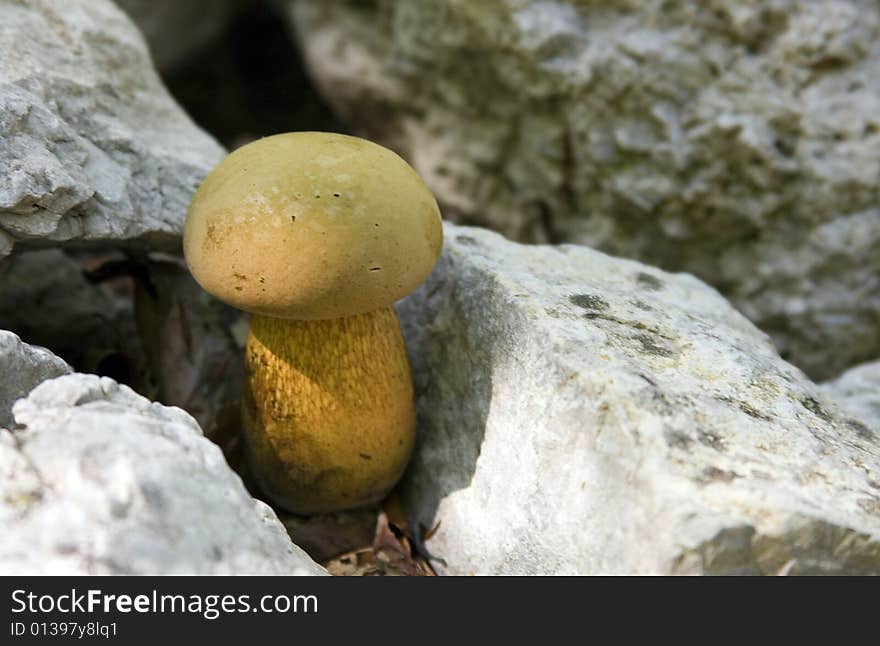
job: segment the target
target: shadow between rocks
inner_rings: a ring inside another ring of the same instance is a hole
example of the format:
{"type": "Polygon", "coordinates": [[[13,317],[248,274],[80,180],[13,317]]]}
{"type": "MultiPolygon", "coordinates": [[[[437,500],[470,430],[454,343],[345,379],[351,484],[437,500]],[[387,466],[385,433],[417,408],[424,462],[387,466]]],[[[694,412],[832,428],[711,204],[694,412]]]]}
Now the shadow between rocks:
{"type": "Polygon", "coordinates": [[[293,130],[346,131],[317,93],[307,75],[293,34],[286,19],[271,2],[257,1],[246,5],[219,36],[205,46],[195,55],[164,74],[163,79],[173,95],[197,123],[213,135],[227,148],[232,149],[259,137],[293,130]]]}
{"type": "MultiPolygon", "coordinates": [[[[423,544],[436,528],[438,508],[442,500],[454,492],[470,486],[482,448],[492,398],[494,361],[489,358],[496,350],[490,341],[483,345],[477,335],[465,333],[470,325],[455,283],[444,279],[434,277],[398,306],[413,373],[418,420],[416,441],[412,459],[398,487],[408,523],[419,550],[427,557],[442,561],[443,554],[429,554],[423,544]]],[[[434,276],[449,276],[455,273],[442,265],[451,262],[443,257],[434,276]]],[[[492,331],[487,331],[487,338],[491,339],[492,331]]]]}

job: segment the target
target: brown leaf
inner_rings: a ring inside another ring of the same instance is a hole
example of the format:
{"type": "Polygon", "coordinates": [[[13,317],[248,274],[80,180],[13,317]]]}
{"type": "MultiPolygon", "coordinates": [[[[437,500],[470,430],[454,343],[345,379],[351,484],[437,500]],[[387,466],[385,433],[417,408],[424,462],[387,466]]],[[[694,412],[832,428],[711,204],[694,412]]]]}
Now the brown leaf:
{"type": "Polygon", "coordinates": [[[381,576],[385,574],[376,562],[374,554],[371,547],[366,547],[342,555],[324,564],[325,567],[330,574],[336,576],[381,576]]]}
{"type": "Polygon", "coordinates": [[[396,533],[389,522],[387,514],[383,511],[379,515],[377,519],[376,532],[373,544],[373,550],[377,562],[386,575],[419,576],[433,576],[434,574],[429,565],[420,557],[414,558],[411,547],[411,542],[402,532],[396,533]]]}
{"type": "MultiPolygon", "coordinates": [[[[419,556],[413,555],[412,543],[397,526],[389,522],[389,517],[386,512],[374,509],[319,516],[307,520],[280,513],[280,517],[297,543],[313,556],[320,550],[327,550],[329,545],[339,545],[339,530],[328,523],[333,519],[338,523],[343,519],[352,520],[354,515],[359,515],[359,529],[363,529],[368,516],[371,528],[375,524],[375,530],[372,534],[372,544],[361,545],[326,561],[319,559],[331,574],[338,576],[435,576],[433,569],[419,556]],[[310,529],[312,533],[309,537],[312,542],[308,547],[302,542],[310,529]],[[322,527],[323,533],[315,532],[315,527],[322,527]],[[299,524],[290,525],[292,518],[299,524]]],[[[349,538],[355,539],[354,534],[349,534],[349,538]]],[[[382,506],[387,506],[387,500],[382,506]]]]}
{"type": "Polygon", "coordinates": [[[407,520],[396,489],[391,491],[382,504],[382,508],[388,519],[388,523],[394,526],[405,535],[411,538],[413,537],[409,530],[407,520]]]}

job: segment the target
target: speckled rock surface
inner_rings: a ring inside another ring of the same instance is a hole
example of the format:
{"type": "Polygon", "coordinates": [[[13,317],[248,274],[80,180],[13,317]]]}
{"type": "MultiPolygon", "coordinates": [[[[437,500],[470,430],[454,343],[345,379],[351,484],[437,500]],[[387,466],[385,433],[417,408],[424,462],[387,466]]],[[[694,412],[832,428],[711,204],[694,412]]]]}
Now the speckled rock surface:
{"type": "Polygon", "coordinates": [[[168,69],[184,61],[221,32],[239,8],[246,4],[246,0],[116,0],[117,4],[131,17],[141,30],[149,44],[153,59],[158,69],[168,69]]]}
{"type": "Polygon", "coordinates": [[[426,284],[399,305],[414,371],[420,422],[418,443],[402,493],[412,526],[437,527],[426,548],[447,562],[441,571],[458,574],[657,573],[880,573],[880,446],[877,433],[841,409],[797,369],[780,359],[769,339],[729,305],[717,292],[688,274],[673,274],[576,246],[521,246],[481,229],[447,226],[444,256],[426,284]]]}
{"type": "Polygon", "coordinates": [[[5,330],[0,330],[0,384],[0,428],[9,428],[13,423],[12,406],[15,401],[25,396],[36,386],[45,380],[71,372],[70,366],[45,348],[24,343],[16,334],[5,330]]]}
{"type": "Polygon", "coordinates": [[[19,429],[0,434],[0,574],[323,574],[323,570],[292,543],[270,507],[251,498],[238,477],[229,469],[219,448],[203,437],[195,421],[182,410],[153,403],[109,379],[75,373],[44,382],[13,407],[19,429]]]}
{"type": "Polygon", "coordinates": [[[449,214],[526,241],[576,241],[673,270],[688,270],[722,290],[740,310],[772,336],[783,354],[815,378],[828,379],[851,365],[880,357],[880,134],[880,6],[871,0],[637,1],[590,3],[567,0],[422,0],[418,2],[297,0],[288,4],[312,75],[323,93],[348,123],[403,153],[426,179],[449,214]]]}
{"type": "Polygon", "coordinates": [[[206,173],[224,154],[222,148],[190,120],[167,93],[152,66],[143,37],[122,11],[107,0],[33,0],[0,2],[0,258],[16,244],[42,246],[61,243],[108,242],[176,249],[190,196],[206,173]]]}
{"type": "Polygon", "coordinates": [[[841,407],[866,423],[878,434],[880,434],[880,361],[860,365],[849,370],[835,380],[822,385],[823,391],[837,400],[841,407]]]}

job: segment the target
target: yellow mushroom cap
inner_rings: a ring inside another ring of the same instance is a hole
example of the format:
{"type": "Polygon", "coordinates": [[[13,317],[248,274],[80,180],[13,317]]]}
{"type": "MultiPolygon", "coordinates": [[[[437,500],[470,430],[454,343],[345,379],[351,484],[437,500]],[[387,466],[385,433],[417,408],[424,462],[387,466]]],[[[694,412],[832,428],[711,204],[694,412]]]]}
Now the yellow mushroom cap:
{"type": "Polygon", "coordinates": [[[367,312],[391,304],[411,292],[429,275],[439,257],[442,245],[442,223],[436,200],[417,173],[394,152],[366,140],[335,133],[301,132],[270,136],[245,145],[227,156],[205,179],[191,200],[184,229],[184,253],[191,272],[205,290],[227,303],[245,311],[274,317],[306,320],[335,318],[367,312]]]}

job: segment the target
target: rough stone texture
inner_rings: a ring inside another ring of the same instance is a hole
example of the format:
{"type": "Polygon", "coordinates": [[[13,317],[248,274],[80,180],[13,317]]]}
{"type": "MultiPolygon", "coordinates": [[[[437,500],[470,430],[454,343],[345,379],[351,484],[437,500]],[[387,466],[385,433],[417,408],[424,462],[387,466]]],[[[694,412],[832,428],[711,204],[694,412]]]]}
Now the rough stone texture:
{"type": "Polygon", "coordinates": [[[880,64],[880,4],[866,0],[757,0],[580,2],[575,0],[422,0],[418,2],[298,0],[289,4],[309,68],[322,92],[349,124],[402,152],[426,178],[449,214],[526,241],[577,241],[673,270],[686,269],[722,290],[745,314],[771,335],[784,355],[816,378],[828,378],[857,363],[880,357],[880,64]]]}
{"type": "Polygon", "coordinates": [[[77,373],[44,382],[12,408],[19,430],[0,433],[0,574],[320,574],[324,571],[291,542],[274,513],[264,504],[251,498],[224,460],[219,448],[204,438],[193,418],[181,410],[152,403],[110,379],[77,373]]]}
{"type": "Polygon", "coordinates": [[[448,563],[442,572],[491,574],[626,573],[880,573],[880,440],[864,423],[844,413],[797,369],[779,358],[771,342],[711,288],[688,274],[673,274],[576,246],[522,246],[485,231],[448,225],[444,256],[425,285],[399,305],[414,371],[420,421],[418,445],[402,491],[412,527],[437,528],[426,547],[448,563]]]}
{"type": "Polygon", "coordinates": [[[841,407],[873,428],[876,433],[880,436],[880,361],[863,364],[851,369],[846,372],[834,381],[823,384],[823,391],[837,400],[841,407]]]}
{"type": "Polygon", "coordinates": [[[186,60],[222,31],[229,21],[244,4],[244,0],[150,0],[116,0],[117,4],[128,13],[141,30],[149,44],[151,53],[157,67],[162,70],[171,68],[186,60]]]}
{"type": "Polygon", "coordinates": [[[144,39],[123,12],[106,0],[7,0],[0,3],[0,257],[8,253],[16,242],[30,246],[69,242],[127,242],[166,248],[177,248],[188,201],[201,179],[224,154],[219,145],[191,122],[166,91],[151,64],[144,39]]]}
{"type": "Polygon", "coordinates": [[[45,380],[69,373],[71,369],[68,364],[44,348],[23,343],[17,335],[5,330],[0,330],[0,384],[0,427],[10,427],[13,423],[12,406],[15,401],[25,396],[36,386],[45,380]]]}

